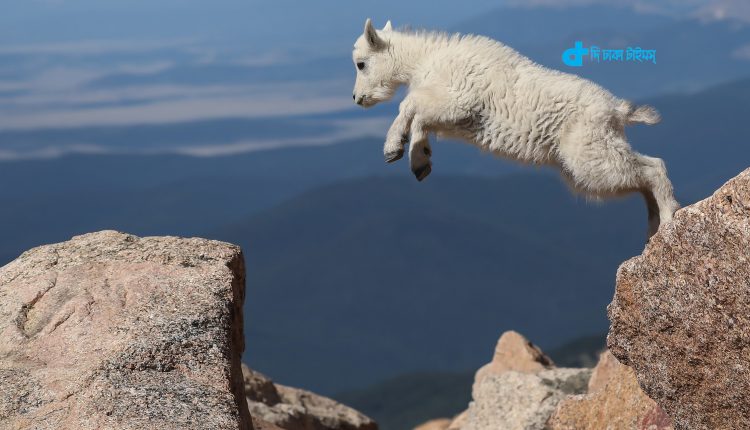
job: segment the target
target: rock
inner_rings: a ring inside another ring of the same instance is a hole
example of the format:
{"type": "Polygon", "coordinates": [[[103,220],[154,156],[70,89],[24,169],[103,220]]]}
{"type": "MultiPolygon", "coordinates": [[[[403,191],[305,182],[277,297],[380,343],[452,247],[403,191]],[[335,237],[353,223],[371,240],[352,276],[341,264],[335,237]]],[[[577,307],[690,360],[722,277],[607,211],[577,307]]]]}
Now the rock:
{"type": "Polygon", "coordinates": [[[467,411],[464,411],[455,417],[453,419],[449,425],[447,430],[460,430],[465,424],[467,413],[467,411]]]}
{"type": "Polygon", "coordinates": [[[287,430],[377,430],[377,424],[369,418],[353,409],[336,402],[331,399],[304,390],[273,383],[270,379],[246,366],[242,366],[245,373],[245,387],[248,407],[253,417],[287,430]]]}
{"type": "Polygon", "coordinates": [[[254,430],[285,430],[280,427],[274,424],[265,421],[261,419],[254,416],[252,417],[252,421],[254,428],[254,430]]]}
{"type": "Polygon", "coordinates": [[[444,430],[448,429],[452,421],[451,419],[447,418],[442,418],[438,419],[434,419],[429,421],[414,428],[414,430],[444,430]]]}
{"type": "Polygon", "coordinates": [[[276,405],[281,402],[281,398],[275,385],[271,379],[260,373],[251,369],[243,363],[242,368],[245,394],[248,401],[263,403],[270,406],[276,405]]]}
{"type": "Polygon", "coordinates": [[[473,400],[466,411],[454,419],[449,426],[449,430],[520,429],[527,430],[544,429],[547,421],[559,401],[568,394],[584,393],[591,373],[591,369],[555,369],[552,361],[536,346],[515,331],[507,331],[501,336],[496,346],[492,362],[482,367],[476,374],[472,394],[473,400]]]}
{"type": "Polygon", "coordinates": [[[600,356],[598,362],[594,368],[592,374],[588,387],[588,393],[590,394],[602,391],[610,384],[619,384],[627,381],[634,380],[634,375],[629,367],[623,365],[606,349],[600,356]]]}
{"type": "Polygon", "coordinates": [[[643,393],[638,384],[632,369],[619,363],[611,353],[603,352],[588,384],[588,394],[572,396],[560,402],[548,425],[550,430],[601,430],[605,429],[622,430],[672,430],[671,422],[660,407],[643,393]]]}
{"type": "Polygon", "coordinates": [[[663,225],[651,239],[642,254],[623,263],[618,271],[615,297],[609,307],[610,329],[607,346],[618,359],[634,369],[639,383],[646,393],[660,405],[673,420],[676,429],[750,429],[750,234],[750,168],[724,185],[709,198],[678,211],[673,222],[663,225]]]}
{"type": "Polygon", "coordinates": [[[240,358],[243,349],[242,316],[245,277],[242,253],[237,246],[215,241],[169,237],[140,238],[110,230],[76,237],[67,242],[34,248],[0,269],[0,427],[44,429],[251,429],[252,425],[244,398],[240,358]]]}
{"type": "Polygon", "coordinates": [[[552,369],[541,371],[535,374],[512,371],[507,371],[501,374],[488,376],[476,383],[473,390],[473,400],[469,406],[462,430],[544,430],[550,416],[556,408],[558,402],[569,395],[584,393],[591,373],[591,369],[552,369]]]}
{"type": "Polygon", "coordinates": [[[478,381],[489,375],[498,375],[510,370],[525,373],[536,373],[543,370],[553,368],[554,364],[552,360],[543,353],[540,348],[533,344],[520,334],[514,331],[507,331],[499,338],[492,361],[478,370],[474,380],[478,381]]]}

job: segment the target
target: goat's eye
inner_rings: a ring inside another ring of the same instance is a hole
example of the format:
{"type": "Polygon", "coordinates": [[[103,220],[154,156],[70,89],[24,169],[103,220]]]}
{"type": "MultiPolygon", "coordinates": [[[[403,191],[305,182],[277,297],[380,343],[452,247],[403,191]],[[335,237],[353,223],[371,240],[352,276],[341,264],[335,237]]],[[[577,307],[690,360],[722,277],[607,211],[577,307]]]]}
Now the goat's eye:
{"type": "Polygon", "coordinates": [[[357,64],[356,65],[359,70],[363,70],[365,66],[365,63],[363,62],[357,62],[357,64]]]}

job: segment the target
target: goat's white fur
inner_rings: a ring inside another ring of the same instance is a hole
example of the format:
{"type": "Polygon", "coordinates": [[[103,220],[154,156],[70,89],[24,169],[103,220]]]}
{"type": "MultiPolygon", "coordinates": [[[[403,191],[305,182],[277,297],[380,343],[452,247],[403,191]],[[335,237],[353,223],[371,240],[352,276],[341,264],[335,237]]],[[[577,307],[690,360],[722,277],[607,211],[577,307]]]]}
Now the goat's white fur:
{"type": "Polygon", "coordinates": [[[678,207],[663,161],[634,152],[626,140],[624,126],[635,123],[656,124],[660,119],[658,113],[649,106],[635,107],[592,82],[574,75],[549,69],[535,63],[509,47],[486,37],[432,32],[394,32],[389,21],[383,30],[375,30],[368,18],[363,33],[354,44],[353,59],[358,70],[354,91],[354,101],[366,107],[390,99],[400,85],[408,85],[409,91],[400,105],[400,111],[387,134],[384,150],[386,161],[392,162],[401,158],[410,135],[409,159],[412,171],[420,181],[431,172],[429,133],[461,139],[506,158],[525,163],[556,166],[573,189],[589,197],[602,198],[637,191],[645,196],[649,217],[649,236],[655,233],[661,223],[671,220],[678,207]]]}

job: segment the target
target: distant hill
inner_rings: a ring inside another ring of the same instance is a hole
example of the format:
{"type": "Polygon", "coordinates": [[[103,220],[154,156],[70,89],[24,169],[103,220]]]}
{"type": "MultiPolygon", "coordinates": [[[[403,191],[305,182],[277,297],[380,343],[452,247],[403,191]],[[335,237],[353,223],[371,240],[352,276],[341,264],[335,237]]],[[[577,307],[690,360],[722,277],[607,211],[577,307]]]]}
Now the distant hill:
{"type": "MultiPolygon", "coordinates": [[[[207,234],[228,223],[245,219],[248,215],[272,206],[304,191],[331,182],[369,175],[402,175],[408,172],[408,164],[388,165],[382,160],[382,139],[366,138],[322,146],[285,148],[229,156],[200,158],[174,155],[69,155],[57,158],[0,162],[0,266],[32,246],[69,239],[71,235],[104,228],[115,228],[141,235],[172,234],[185,236],[207,234]]],[[[480,154],[476,148],[454,143],[441,146],[440,154],[435,154],[435,161],[443,166],[436,176],[458,174],[497,176],[507,172],[518,171],[517,167],[480,154]]],[[[161,129],[167,136],[176,133],[172,128],[161,129]]],[[[128,129],[122,128],[124,135],[115,139],[125,140],[128,129]]]]}
{"type": "Polygon", "coordinates": [[[473,370],[465,372],[423,372],[400,375],[377,384],[359,390],[342,393],[335,396],[337,400],[362,412],[376,421],[380,430],[410,430],[422,423],[435,418],[453,417],[466,409],[471,399],[471,392],[474,376],[473,370]]]}
{"type": "MultiPolygon", "coordinates": [[[[603,307],[611,298],[611,276],[618,262],[639,251],[643,240],[644,208],[638,198],[598,206],[575,198],[545,169],[520,168],[465,145],[439,141],[433,145],[435,170],[423,184],[410,177],[406,160],[387,166],[381,156],[382,137],[315,147],[296,147],[223,157],[201,158],[167,155],[86,155],[0,163],[0,265],[35,245],[68,239],[71,235],[104,228],[120,229],[138,234],[212,235],[243,244],[248,251],[251,306],[261,307],[282,297],[287,308],[251,310],[248,357],[253,365],[280,380],[330,393],[371,383],[396,374],[420,370],[462,370],[479,364],[501,329],[516,328],[548,348],[575,336],[602,331],[605,322],[603,307]],[[360,373],[357,363],[370,358],[341,355],[346,348],[372,341],[379,365],[360,373]],[[440,345],[464,341],[465,327],[485,329],[454,357],[440,354],[440,345]],[[316,360],[294,372],[294,342],[302,342],[316,360]],[[348,310],[362,326],[347,332],[329,332],[329,327],[353,316],[340,309],[348,310]],[[382,326],[372,315],[387,315],[391,331],[385,346],[382,326]],[[544,331],[546,319],[573,318],[556,326],[557,333],[544,331]],[[526,306],[540,305],[531,310],[509,305],[520,298],[507,293],[525,294],[526,306]],[[319,322],[308,324],[310,312],[324,312],[319,322]],[[426,328],[398,326],[413,319],[426,328]],[[404,342],[413,352],[411,357],[398,352],[404,342]],[[515,326],[515,320],[525,320],[534,331],[515,326]],[[279,325],[273,311],[287,315],[279,325]],[[388,262],[386,268],[372,266],[372,261],[388,262]],[[495,303],[510,307],[498,314],[495,303]],[[515,172],[528,175],[498,179],[515,172]],[[320,333],[331,333],[320,345],[320,333]],[[278,347],[288,341],[291,352],[278,347]],[[440,285],[437,291],[424,285],[440,285]],[[578,314],[578,308],[594,314],[578,314]]],[[[748,165],[750,129],[745,117],[750,108],[750,80],[745,78],[690,95],[670,95],[647,100],[661,111],[664,121],[655,127],[635,127],[627,131],[636,150],[665,158],[680,201],[686,204],[703,197],[748,165]]],[[[192,132],[206,133],[218,124],[203,124],[192,132]]],[[[165,136],[179,140],[179,130],[162,129],[165,136]]],[[[125,143],[127,134],[112,138],[125,143]]]]}
{"type": "Polygon", "coordinates": [[[612,299],[614,270],[621,261],[640,252],[645,240],[645,209],[638,198],[613,202],[602,206],[588,204],[571,195],[559,179],[542,171],[532,175],[515,175],[499,178],[437,177],[420,184],[408,177],[377,177],[357,179],[318,188],[214,233],[212,237],[241,244],[246,252],[249,282],[246,327],[249,347],[244,360],[278,379],[328,393],[372,383],[399,373],[421,370],[474,369],[484,362],[501,331],[516,329],[547,349],[585,333],[598,333],[607,329],[606,304],[612,299]]]}
{"type": "MultiPolygon", "coordinates": [[[[424,184],[407,177],[376,177],[350,180],[310,191],[280,205],[213,232],[216,237],[242,244],[247,250],[255,303],[248,303],[250,349],[245,359],[276,378],[325,392],[340,390],[413,370],[446,370],[476,367],[499,332],[513,327],[547,348],[583,334],[606,330],[605,306],[611,300],[611,282],[618,263],[639,252],[643,243],[643,205],[638,197],[602,205],[588,204],[572,196],[555,176],[545,176],[546,169],[500,178],[452,176],[441,173],[442,166],[456,167],[456,160],[436,158],[445,146],[435,145],[436,171],[424,184]],[[310,362],[300,363],[286,345],[305,345],[310,362]],[[375,353],[377,364],[359,365],[375,353]],[[279,321],[274,315],[294,315],[279,321]],[[322,341],[313,333],[327,333],[322,341]],[[438,345],[452,345],[447,353],[438,345]]],[[[750,80],[745,79],[690,95],[670,95],[643,101],[655,105],[663,115],[663,123],[653,127],[635,127],[627,131],[636,150],[665,158],[680,201],[686,204],[703,197],[747,166],[750,129],[742,117],[750,108],[750,80]]],[[[407,169],[404,162],[394,168],[407,169]]]]}

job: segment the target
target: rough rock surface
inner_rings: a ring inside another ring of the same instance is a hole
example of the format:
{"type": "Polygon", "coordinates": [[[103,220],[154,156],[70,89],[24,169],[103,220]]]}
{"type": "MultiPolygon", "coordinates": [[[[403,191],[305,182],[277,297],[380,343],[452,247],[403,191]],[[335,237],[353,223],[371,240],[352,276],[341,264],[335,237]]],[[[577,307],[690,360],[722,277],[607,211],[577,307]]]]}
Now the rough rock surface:
{"type": "Polygon", "coordinates": [[[281,402],[281,398],[275,384],[272,380],[263,374],[252,369],[243,363],[242,367],[245,395],[248,401],[253,402],[263,403],[271,406],[281,402]]]}
{"type": "Polygon", "coordinates": [[[503,333],[497,343],[492,361],[478,370],[474,380],[478,381],[489,375],[498,375],[510,370],[525,373],[536,373],[543,370],[553,368],[554,364],[552,360],[542,352],[540,348],[533,344],[520,334],[514,331],[508,331],[503,333]]]}
{"type": "Polygon", "coordinates": [[[510,331],[503,334],[497,344],[492,362],[479,370],[476,375],[472,393],[473,400],[466,412],[460,415],[450,424],[449,428],[465,430],[531,430],[544,429],[549,417],[560,400],[569,395],[585,392],[591,373],[591,369],[556,369],[549,358],[538,348],[518,333],[510,331]]]}
{"type": "Polygon", "coordinates": [[[243,365],[244,384],[248,407],[254,419],[259,419],[287,430],[377,430],[377,425],[374,421],[353,409],[338,403],[333,400],[304,390],[276,384],[264,375],[243,365]]]}
{"type": "Polygon", "coordinates": [[[569,395],[584,393],[591,373],[590,369],[561,369],[543,370],[536,374],[508,371],[499,375],[491,375],[478,382],[473,389],[473,399],[468,410],[462,430],[544,430],[550,416],[554,411],[559,401],[569,395]]]}
{"type": "Polygon", "coordinates": [[[750,429],[750,293],[750,168],[724,185],[709,198],[678,211],[673,222],[665,225],[653,236],[642,254],[622,264],[618,272],[615,298],[609,307],[610,328],[608,345],[612,353],[623,363],[633,368],[643,390],[661,406],[672,419],[677,430],[750,429]]]}
{"type": "Polygon", "coordinates": [[[549,430],[672,430],[671,421],[657,404],[643,393],[638,384],[632,369],[619,363],[615,357],[607,351],[602,354],[589,382],[588,394],[571,396],[560,402],[549,422],[549,430]]]}
{"type": "Polygon", "coordinates": [[[240,360],[243,344],[241,309],[244,297],[244,263],[239,247],[215,241],[169,237],[142,238],[111,231],[76,236],[71,241],[32,249],[0,270],[0,429],[252,429],[244,397],[240,360]]]}
{"type": "Polygon", "coordinates": [[[438,419],[434,419],[426,422],[414,428],[414,430],[444,430],[448,429],[452,421],[451,419],[445,418],[438,419]]]}
{"type": "Polygon", "coordinates": [[[568,395],[585,392],[591,373],[591,369],[555,369],[551,359],[544,354],[541,349],[516,332],[507,330],[498,340],[492,361],[477,371],[472,390],[472,401],[466,411],[456,417],[449,426],[450,430],[470,430],[521,429],[526,430],[543,429],[548,419],[561,399],[568,395]]]}

